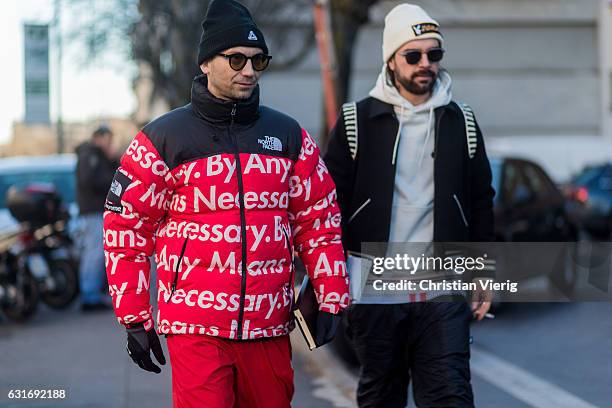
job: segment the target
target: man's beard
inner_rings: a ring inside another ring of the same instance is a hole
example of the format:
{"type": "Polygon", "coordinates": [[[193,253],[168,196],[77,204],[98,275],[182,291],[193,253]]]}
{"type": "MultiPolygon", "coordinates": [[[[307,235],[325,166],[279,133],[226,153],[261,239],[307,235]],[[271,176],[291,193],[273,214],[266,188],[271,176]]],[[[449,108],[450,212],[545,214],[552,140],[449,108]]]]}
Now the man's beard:
{"type": "Polygon", "coordinates": [[[406,91],[415,95],[425,95],[431,93],[435,85],[437,78],[437,74],[429,69],[424,71],[415,72],[410,78],[404,77],[400,75],[396,72],[395,74],[397,82],[403,87],[406,91]],[[421,85],[416,82],[415,79],[418,76],[422,76],[424,75],[429,76],[433,79],[426,85],[421,85]]]}

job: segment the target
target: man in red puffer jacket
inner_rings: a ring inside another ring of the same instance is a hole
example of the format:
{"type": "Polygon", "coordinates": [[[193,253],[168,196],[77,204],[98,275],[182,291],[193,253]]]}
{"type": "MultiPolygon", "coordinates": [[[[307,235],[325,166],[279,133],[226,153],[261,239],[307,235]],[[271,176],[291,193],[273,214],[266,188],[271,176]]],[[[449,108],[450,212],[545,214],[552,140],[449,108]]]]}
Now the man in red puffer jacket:
{"type": "Polygon", "coordinates": [[[348,281],[341,242],[340,217],[334,185],[313,139],[292,118],[259,104],[258,79],[270,60],[263,35],[244,6],[234,1],[213,0],[204,21],[198,60],[203,75],[194,78],[190,103],[147,124],[128,147],[112,183],[105,205],[104,234],[109,288],[118,319],[128,330],[128,353],[142,369],[160,373],[160,368],[151,361],[150,350],[161,364],[166,363],[154,326],[149,296],[149,256],[155,252],[158,281],[157,332],[166,335],[173,368],[173,398],[176,407],[208,406],[289,407],[294,388],[288,334],[292,328],[293,270],[292,256],[294,249],[301,258],[314,285],[321,311],[316,332],[327,339],[333,336],[340,312],[348,305],[348,281]]]}

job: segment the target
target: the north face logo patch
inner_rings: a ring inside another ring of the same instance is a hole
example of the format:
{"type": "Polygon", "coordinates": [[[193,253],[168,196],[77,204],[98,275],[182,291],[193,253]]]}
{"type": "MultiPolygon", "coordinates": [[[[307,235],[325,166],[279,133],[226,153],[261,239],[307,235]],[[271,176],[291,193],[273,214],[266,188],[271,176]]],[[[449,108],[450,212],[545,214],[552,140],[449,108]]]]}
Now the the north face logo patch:
{"type": "Polygon", "coordinates": [[[259,40],[258,39],[258,38],[254,32],[252,31],[250,31],[248,36],[248,40],[255,41],[259,40]]]}
{"type": "Polygon", "coordinates": [[[115,174],[105,201],[105,208],[106,210],[121,214],[123,210],[121,199],[127,188],[131,183],[131,179],[120,171],[118,170],[115,174]]]}
{"type": "Polygon", "coordinates": [[[264,136],[264,139],[258,139],[258,143],[261,144],[263,149],[275,151],[282,151],[283,149],[282,143],[278,138],[271,136],[264,136]]]}
{"type": "Polygon", "coordinates": [[[112,193],[119,197],[121,197],[121,194],[123,189],[121,185],[117,180],[113,180],[110,189],[112,193]]]}

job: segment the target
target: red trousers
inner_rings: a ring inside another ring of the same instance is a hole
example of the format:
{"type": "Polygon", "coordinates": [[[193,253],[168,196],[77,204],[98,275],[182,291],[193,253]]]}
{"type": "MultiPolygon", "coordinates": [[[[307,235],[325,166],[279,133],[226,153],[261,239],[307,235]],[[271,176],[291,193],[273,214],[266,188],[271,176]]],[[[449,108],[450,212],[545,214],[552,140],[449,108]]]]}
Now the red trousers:
{"type": "Polygon", "coordinates": [[[291,363],[291,348],[289,336],[261,340],[237,341],[203,335],[168,335],[167,340],[172,370],[172,380],[174,408],[285,408],[290,406],[294,390],[293,381],[293,369],[291,363]]]}

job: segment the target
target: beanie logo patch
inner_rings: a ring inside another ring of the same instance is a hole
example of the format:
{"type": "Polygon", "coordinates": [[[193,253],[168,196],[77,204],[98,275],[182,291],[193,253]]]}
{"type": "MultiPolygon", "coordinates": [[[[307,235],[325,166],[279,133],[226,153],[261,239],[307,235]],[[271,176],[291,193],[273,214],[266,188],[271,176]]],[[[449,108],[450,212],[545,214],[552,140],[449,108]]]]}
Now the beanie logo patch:
{"type": "Polygon", "coordinates": [[[248,40],[255,41],[259,40],[258,39],[258,38],[255,33],[251,30],[249,33],[248,38],[248,40]]]}
{"type": "Polygon", "coordinates": [[[440,34],[438,25],[431,23],[423,23],[421,24],[417,24],[412,26],[413,31],[416,36],[420,36],[425,34],[432,33],[440,34]]]}

